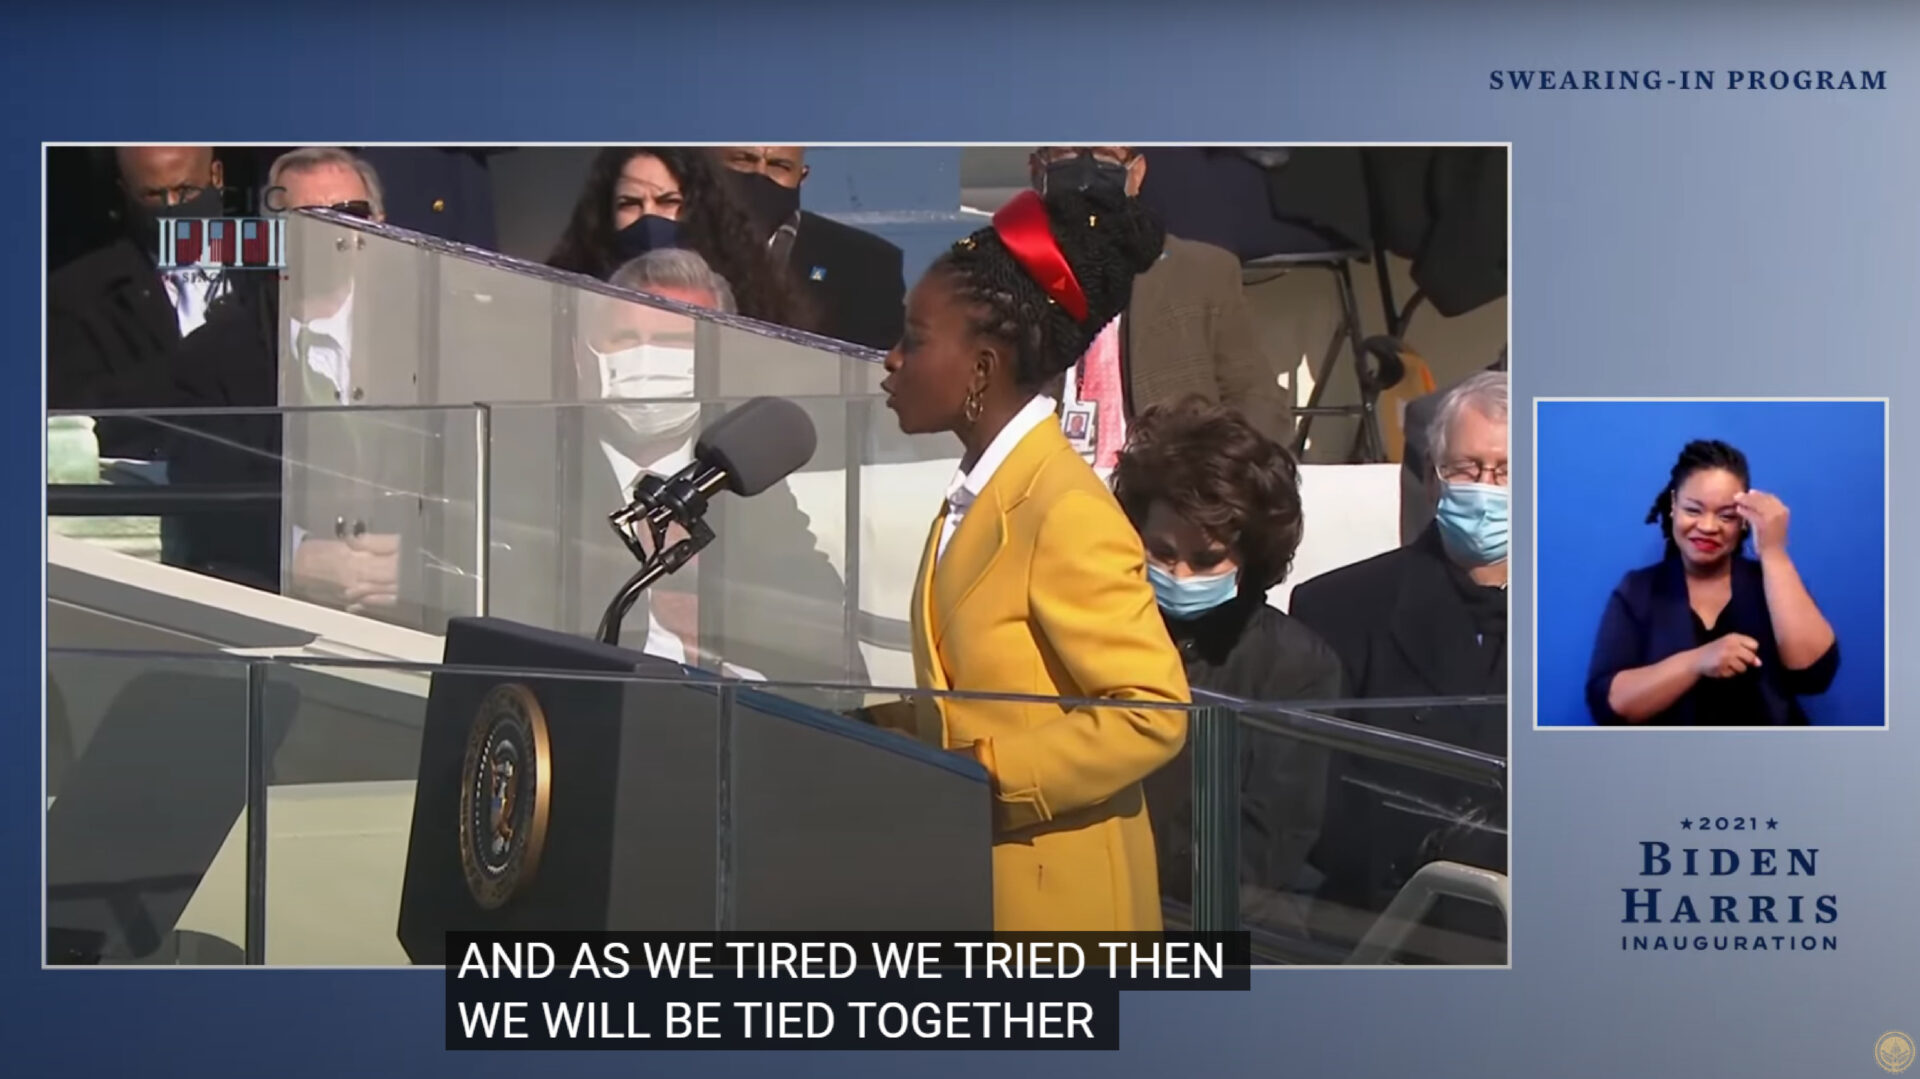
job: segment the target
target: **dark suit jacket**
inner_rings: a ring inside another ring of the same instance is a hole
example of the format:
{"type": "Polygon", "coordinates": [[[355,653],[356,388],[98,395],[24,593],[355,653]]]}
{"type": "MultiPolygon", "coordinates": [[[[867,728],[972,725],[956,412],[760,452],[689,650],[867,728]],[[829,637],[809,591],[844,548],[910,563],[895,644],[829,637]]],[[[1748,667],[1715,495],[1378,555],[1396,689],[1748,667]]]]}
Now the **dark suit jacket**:
{"type": "Polygon", "coordinates": [[[818,317],[819,331],[824,336],[877,349],[891,349],[903,334],[905,288],[902,250],[884,238],[813,213],[803,211],[789,256],[789,267],[818,317]]]}
{"type": "MultiPolygon", "coordinates": [[[[47,283],[47,388],[49,409],[128,409],[182,407],[192,399],[179,391],[170,359],[181,342],[178,319],[151,254],[126,237],[63,266],[47,283]]],[[[125,419],[104,421],[98,428],[102,456],[153,459],[161,455],[163,432],[157,424],[125,419]]]]}
{"type": "MultiPolygon", "coordinates": [[[[1132,298],[1122,317],[1122,375],[1125,409],[1130,420],[1154,405],[1172,405],[1193,394],[1238,410],[1259,432],[1283,444],[1292,443],[1291,407],[1278,388],[1276,369],[1258,348],[1244,296],[1238,260],[1222,249],[1169,236],[1164,257],[1134,282],[1132,298]]],[[[1057,398],[1064,388],[1064,375],[1051,383],[1050,392],[1057,398]]]]}
{"type": "Polygon", "coordinates": [[[497,231],[493,187],[488,158],[499,150],[454,147],[410,147],[374,146],[360,148],[355,152],[372,166],[382,185],[388,224],[491,250],[495,248],[497,231]]]}
{"type": "MultiPolygon", "coordinates": [[[[1594,644],[1586,687],[1586,703],[1595,722],[1606,726],[1625,723],[1607,704],[1613,678],[1622,671],[1653,664],[1697,645],[1683,566],[1672,553],[1658,563],[1628,572],[1610,596],[1594,644]]],[[[1759,641],[1761,667],[1740,677],[1754,679],[1764,714],[1741,718],[1736,725],[1807,725],[1808,719],[1796,698],[1826,692],[1836,675],[1840,660],[1838,641],[1806,670],[1790,670],[1782,663],[1765,598],[1763,572],[1757,561],[1736,555],[1733,565],[1732,597],[1717,623],[1759,641]]],[[[1695,694],[1691,692],[1648,723],[1663,726],[1696,726],[1695,694]]]]}
{"type": "MultiPolygon", "coordinates": [[[[1292,614],[1318,633],[1342,658],[1349,694],[1361,698],[1505,695],[1507,674],[1503,648],[1490,664],[1477,645],[1475,624],[1450,575],[1458,572],[1447,560],[1436,532],[1430,527],[1416,543],[1325,574],[1296,588],[1291,603],[1292,614]]],[[[1502,872],[1506,871],[1505,800],[1502,791],[1350,754],[1338,754],[1330,777],[1326,822],[1311,861],[1326,877],[1319,898],[1338,907],[1378,912],[1422,864],[1445,858],[1502,872]]],[[[1351,718],[1358,722],[1504,757],[1508,750],[1508,717],[1504,707],[1452,707],[1355,710],[1351,718]]],[[[1441,903],[1426,924],[1483,939],[1500,939],[1501,923],[1490,907],[1441,903]]],[[[1446,953],[1448,946],[1415,944],[1414,948],[1446,953]]],[[[1490,959],[1454,953],[1443,957],[1458,961],[1490,959]]]]}
{"type": "MultiPolygon", "coordinates": [[[[1324,807],[1328,754],[1325,749],[1243,724],[1239,728],[1241,829],[1239,860],[1243,921],[1273,930],[1286,920],[1274,899],[1297,888],[1308,853],[1318,836],[1324,807]]],[[[1269,606],[1260,597],[1251,602],[1239,602],[1195,620],[1167,620],[1168,629],[1182,655],[1190,687],[1249,701],[1273,703],[1337,700],[1343,695],[1343,677],[1339,656],[1305,624],[1269,606]]],[[[1192,762],[1190,744],[1175,760],[1146,779],[1144,787],[1155,832],[1163,898],[1191,903],[1193,845],[1192,762]]]]}
{"type": "MultiPolygon", "coordinates": [[[[207,323],[180,343],[173,358],[182,406],[214,410],[272,407],[276,401],[277,357],[274,326],[278,314],[277,283],[270,274],[237,277],[234,289],[210,310],[207,323]]],[[[266,485],[277,492],[281,484],[282,419],[274,412],[229,413],[216,411],[171,421],[170,443],[165,450],[170,484],[210,487],[266,485]]],[[[166,563],[270,591],[279,591],[282,512],[278,498],[268,501],[251,501],[211,514],[194,514],[162,519],[163,547],[166,563]]]]}

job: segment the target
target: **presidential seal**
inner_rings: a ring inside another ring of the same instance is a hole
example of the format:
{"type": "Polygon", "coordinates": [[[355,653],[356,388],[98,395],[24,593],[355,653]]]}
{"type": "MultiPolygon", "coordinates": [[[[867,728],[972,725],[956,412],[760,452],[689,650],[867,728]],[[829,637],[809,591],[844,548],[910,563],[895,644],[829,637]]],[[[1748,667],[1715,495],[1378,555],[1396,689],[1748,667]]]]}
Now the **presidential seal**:
{"type": "Polygon", "coordinates": [[[1876,1060],[1885,1071],[1896,1074],[1904,1072],[1911,1067],[1915,1059],[1916,1049],[1914,1041],[1904,1033],[1895,1031],[1883,1034],[1877,1041],[1875,1048],[1876,1060]]]}
{"type": "Polygon", "coordinates": [[[533,692],[521,684],[500,684],[481,700],[470,731],[463,762],[459,830],[460,856],[466,882],[475,901],[487,911],[501,907],[529,883],[537,869],[545,839],[550,803],[551,762],[545,717],[533,692]]]}

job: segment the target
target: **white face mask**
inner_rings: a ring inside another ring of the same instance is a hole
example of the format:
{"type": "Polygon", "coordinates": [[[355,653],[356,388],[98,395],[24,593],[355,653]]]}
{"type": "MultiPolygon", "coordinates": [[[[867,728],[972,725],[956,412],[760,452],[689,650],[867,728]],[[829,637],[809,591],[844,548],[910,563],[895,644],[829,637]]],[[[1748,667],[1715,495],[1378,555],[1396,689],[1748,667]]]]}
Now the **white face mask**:
{"type": "Polygon", "coordinates": [[[640,399],[634,402],[615,405],[613,409],[637,435],[649,439],[685,435],[697,425],[702,409],[695,396],[695,353],[692,348],[651,345],[641,345],[610,353],[593,352],[599,365],[602,399],[640,399]]]}

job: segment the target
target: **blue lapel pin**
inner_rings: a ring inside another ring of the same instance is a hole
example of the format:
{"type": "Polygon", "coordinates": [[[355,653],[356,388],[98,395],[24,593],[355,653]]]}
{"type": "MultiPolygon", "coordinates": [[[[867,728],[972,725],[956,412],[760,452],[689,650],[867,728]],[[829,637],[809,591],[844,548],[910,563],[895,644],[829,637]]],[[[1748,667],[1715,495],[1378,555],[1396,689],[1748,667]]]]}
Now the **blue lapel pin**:
{"type": "Polygon", "coordinates": [[[810,280],[814,282],[820,282],[825,280],[827,275],[826,267],[820,266],[815,266],[811,268],[809,275],[810,280]]]}

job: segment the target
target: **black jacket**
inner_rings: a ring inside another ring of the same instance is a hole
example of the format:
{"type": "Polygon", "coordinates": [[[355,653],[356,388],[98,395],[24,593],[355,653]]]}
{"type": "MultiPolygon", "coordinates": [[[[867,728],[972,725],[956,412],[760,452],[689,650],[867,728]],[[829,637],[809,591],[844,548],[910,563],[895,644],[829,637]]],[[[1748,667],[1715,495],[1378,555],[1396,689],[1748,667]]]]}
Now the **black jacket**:
{"type": "MultiPolygon", "coordinates": [[[[182,338],[175,312],[152,258],[131,239],[122,238],[57,270],[48,282],[48,400],[50,409],[222,409],[271,406],[276,402],[275,281],[270,274],[230,273],[227,293],[210,305],[204,325],[182,338]]],[[[279,421],[269,414],[106,419],[97,427],[101,456],[167,460],[171,483],[215,486],[278,481],[279,421]]],[[[278,503],[264,501],[229,507],[216,514],[179,515],[161,521],[165,562],[265,588],[278,588],[278,503]]]]}
{"type": "MultiPolygon", "coordinates": [[[[1323,575],[1295,589],[1291,613],[1319,633],[1341,657],[1351,695],[1358,698],[1505,696],[1507,679],[1505,590],[1481,589],[1447,558],[1435,528],[1429,527],[1414,543],[1323,575]]],[[[1505,792],[1491,787],[1343,752],[1337,755],[1330,774],[1326,820],[1310,861],[1325,875],[1315,919],[1327,934],[1351,944],[1422,864],[1446,859],[1501,872],[1506,872],[1505,792]]],[[[1353,709],[1354,721],[1502,757],[1508,753],[1508,715],[1504,705],[1353,709]]],[[[1448,936],[1418,935],[1409,947],[1418,955],[1451,962],[1501,962],[1500,953],[1457,936],[1499,941],[1504,934],[1497,914],[1483,905],[1442,901],[1425,923],[1448,936]]]]}
{"type": "Polygon", "coordinates": [[[818,332],[825,336],[877,349],[891,349],[903,334],[905,288],[902,250],[884,238],[813,213],[803,211],[788,259],[788,266],[817,316],[818,332]]]}
{"type": "MultiPolygon", "coordinates": [[[[130,238],[121,238],[62,267],[47,282],[47,392],[49,409],[145,409],[191,405],[190,394],[177,385],[171,358],[181,342],[178,319],[151,254],[130,238]]],[[[159,458],[163,429],[149,422],[116,418],[99,424],[101,456],[146,459],[159,458]]]]}
{"type": "MultiPolygon", "coordinates": [[[[1797,697],[1824,693],[1831,685],[1841,661],[1838,641],[1808,668],[1789,671],[1782,662],[1766,602],[1761,565],[1752,559],[1737,556],[1733,563],[1732,597],[1714,627],[1715,633],[1739,633],[1759,641],[1760,667],[1733,678],[1697,687],[1648,723],[1663,726],[1797,726],[1809,723],[1797,697]],[[1724,698],[1753,704],[1753,710],[1701,711],[1702,690],[1720,690],[1724,698]]],[[[1607,704],[1613,678],[1621,671],[1653,664],[1698,645],[1683,567],[1676,553],[1658,563],[1628,572],[1610,596],[1594,644],[1585,696],[1594,722],[1605,725],[1625,723],[1607,704]]]]}
{"type": "MultiPolygon", "coordinates": [[[[1302,741],[1268,733],[1244,721],[1240,726],[1240,872],[1243,921],[1249,925],[1280,929],[1288,920],[1277,897],[1298,889],[1306,857],[1318,834],[1324,806],[1327,752],[1302,741]]],[[[1190,687],[1248,701],[1274,703],[1337,700],[1342,694],[1341,662],[1329,646],[1301,622],[1265,604],[1263,595],[1238,601],[1195,620],[1166,619],[1168,628],[1182,654],[1190,687]]],[[[1145,790],[1155,831],[1163,898],[1191,903],[1192,837],[1192,749],[1183,748],[1178,758],[1146,780],[1145,790]]]]}

